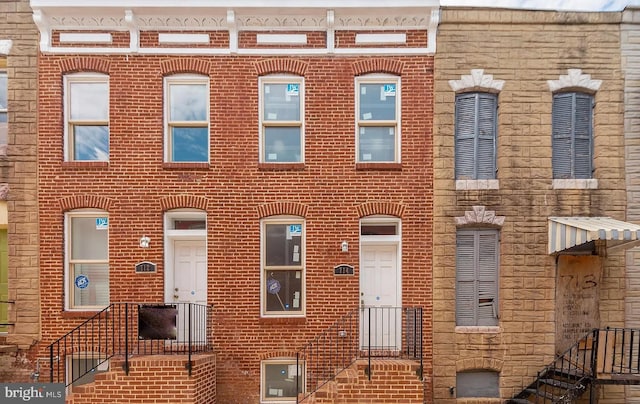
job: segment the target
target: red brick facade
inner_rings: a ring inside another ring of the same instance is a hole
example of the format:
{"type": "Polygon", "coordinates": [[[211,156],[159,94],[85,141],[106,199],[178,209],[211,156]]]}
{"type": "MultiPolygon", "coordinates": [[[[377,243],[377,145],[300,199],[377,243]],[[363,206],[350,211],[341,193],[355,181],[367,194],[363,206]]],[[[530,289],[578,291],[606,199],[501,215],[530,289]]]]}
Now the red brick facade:
{"type": "MultiPolygon", "coordinates": [[[[260,360],[286,353],[292,357],[299,348],[359,304],[359,220],[372,215],[384,215],[401,219],[401,242],[402,306],[424,306],[423,339],[426,381],[431,376],[432,282],[431,278],[433,185],[433,56],[425,54],[408,55],[294,56],[208,55],[74,55],[42,53],[39,60],[39,168],[38,172],[42,314],[42,348],[92,314],[65,311],[64,282],[64,214],[72,209],[97,208],[109,213],[110,301],[164,301],[164,275],[163,214],[172,209],[185,208],[205,210],[207,222],[208,303],[214,306],[213,340],[217,358],[217,399],[219,403],[246,403],[260,400],[260,360]],[[302,216],[306,227],[306,312],[304,317],[261,318],[260,297],[260,220],[275,215],[302,216]],[[163,159],[163,77],[178,73],[198,73],[210,79],[210,163],[166,163],[163,159]],[[384,73],[401,77],[401,163],[355,164],[355,77],[372,73],[384,73]],[[100,72],[109,76],[109,162],[64,162],[63,75],[73,72],[100,72]],[[304,77],[304,163],[278,165],[259,162],[259,77],[271,74],[290,74],[304,77]],[[156,273],[134,273],[135,263],[147,260],[158,264],[156,273]],[[334,276],[333,267],[345,263],[355,266],[355,276],[334,276]],[[138,241],[143,234],[151,238],[151,248],[140,248],[138,241]],[[349,252],[341,252],[341,241],[349,242],[349,252]]],[[[427,33],[407,32],[408,47],[424,39],[427,33]]],[[[325,38],[310,33],[308,47],[314,47],[325,38]]],[[[255,39],[249,31],[239,38],[249,48],[255,39]]],[[[353,47],[353,33],[344,32],[345,47],[353,47]]],[[[154,43],[157,33],[145,32],[142,40],[154,43]]],[[[125,46],[120,34],[114,37],[113,47],[125,46]]],[[[212,35],[216,42],[227,39],[212,35]]]]}

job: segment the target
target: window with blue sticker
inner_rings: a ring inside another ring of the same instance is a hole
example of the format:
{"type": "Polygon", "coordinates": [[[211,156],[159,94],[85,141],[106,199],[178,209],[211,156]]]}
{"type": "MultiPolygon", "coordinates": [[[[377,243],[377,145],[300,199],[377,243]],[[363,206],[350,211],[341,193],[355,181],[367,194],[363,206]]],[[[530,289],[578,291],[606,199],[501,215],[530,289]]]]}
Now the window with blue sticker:
{"type": "Polygon", "coordinates": [[[261,107],[260,120],[261,124],[260,143],[260,161],[264,163],[299,163],[304,161],[304,138],[303,121],[304,117],[303,82],[302,77],[288,76],[269,76],[260,78],[260,99],[261,107]]]}
{"type": "Polygon", "coordinates": [[[357,162],[362,163],[400,162],[400,120],[399,116],[400,112],[399,91],[400,79],[394,76],[384,75],[370,75],[357,78],[356,82],[357,116],[357,162]]]}
{"type": "Polygon", "coordinates": [[[268,315],[299,315],[304,313],[304,297],[303,293],[304,277],[304,223],[299,220],[288,221],[284,220],[267,220],[262,225],[263,235],[263,314],[268,315]]]}

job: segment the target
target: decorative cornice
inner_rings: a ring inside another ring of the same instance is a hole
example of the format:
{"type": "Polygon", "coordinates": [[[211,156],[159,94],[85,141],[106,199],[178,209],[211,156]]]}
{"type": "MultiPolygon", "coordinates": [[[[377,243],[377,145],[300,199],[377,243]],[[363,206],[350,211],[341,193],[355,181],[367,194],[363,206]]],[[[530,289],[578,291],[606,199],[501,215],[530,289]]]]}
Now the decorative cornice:
{"type": "Polygon", "coordinates": [[[593,80],[589,74],[582,74],[582,69],[568,69],[568,75],[561,75],[558,80],[547,80],[551,92],[555,92],[566,89],[577,88],[581,88],[590,92],[594,92],[598,91],[602,83],[602,80],[593,80]]]}
{"type": "Polygon", "coordinates": [[[456,226],[463,226],[480,225],[502,227],[505,220],[505,216],[496,216],[494,211],[485,210],[485,206],[473,206],[473,211],[466,211],[464,216],[455,217],[456,226]]]}
{"type": "Polygon", "coordinates": [[[462,75],[460,80],[449,80],[450,87],[456,92],[462,92],[477,89],[483,89],[490,92],[500,92],[502,89],[504,84],[504,80],[494,80],[493,75],[485,74],[483,69],[472,69],[470,75],[462,75]]]}

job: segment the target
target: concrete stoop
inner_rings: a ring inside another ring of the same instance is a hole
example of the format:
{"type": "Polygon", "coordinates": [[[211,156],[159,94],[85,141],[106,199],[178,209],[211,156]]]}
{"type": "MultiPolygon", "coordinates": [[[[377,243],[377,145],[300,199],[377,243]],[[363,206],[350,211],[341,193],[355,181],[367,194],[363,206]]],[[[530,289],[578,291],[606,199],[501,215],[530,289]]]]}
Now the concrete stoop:
{"type": "Polygon", "coordinates": [[[306,404],[360,404],[391,403],[420,404],[424,403],[424,383],[419,377],[419,364],[415,361],[396,359],[392,360],[371,360],[371,378],[368,373],[369,364],[367,360],[359,360],[337,375],[334,380],[327,383],[301,403],[306,404]]]}

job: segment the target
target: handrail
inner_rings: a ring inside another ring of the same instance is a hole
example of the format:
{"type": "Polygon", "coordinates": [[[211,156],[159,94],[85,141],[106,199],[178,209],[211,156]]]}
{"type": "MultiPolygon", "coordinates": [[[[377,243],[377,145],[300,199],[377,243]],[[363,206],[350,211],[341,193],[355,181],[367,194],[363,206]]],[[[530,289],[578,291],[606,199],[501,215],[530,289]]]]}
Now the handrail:
{"type": "Polygon", "coordinates": [[[188,354],[187,369],[191,375],[191,366],[192,354],[198,352],[207,352],[212,350],[212,334],[209,330],[212,323],[211,317],[212,307],[191,303],[135,303],[125,302],[111,304],[80,324],[48,346],[50,382],[63,383],[68,386],[97,370],[110,359],[117,355],[123,355],[123,369],[128,374],[130,356],[138,354],[144,355],[165,354],[188,354]],[[65,359],[70,356],[73,360],[69,365],[65,359]]]}
{"type": "Polygon", "coordinates": [[[302,347],[296,354],[297,369],[303,369],[304,378],[297,377],[296,394],[298,403],[306,399],[327,383],[335,379],[338,374],[350,366],[358,359],[365,358],[368,362],[366,373],[371,378],[371,358],[400,358],[418,360],[420,364],[418,375],[422,380],[423,366],[423,327],[423,311],[421,307],[373,307],[363,306],[348,312],[302,347]]]}

